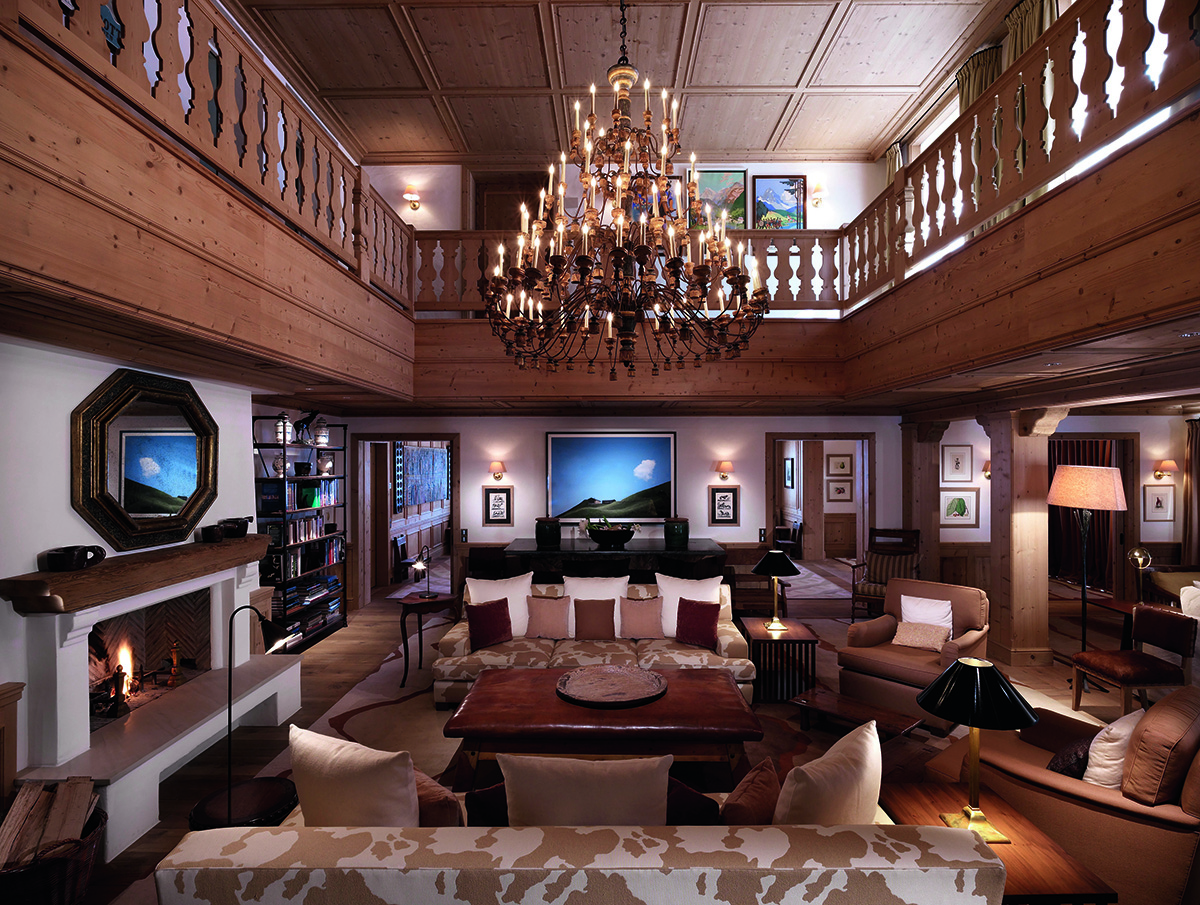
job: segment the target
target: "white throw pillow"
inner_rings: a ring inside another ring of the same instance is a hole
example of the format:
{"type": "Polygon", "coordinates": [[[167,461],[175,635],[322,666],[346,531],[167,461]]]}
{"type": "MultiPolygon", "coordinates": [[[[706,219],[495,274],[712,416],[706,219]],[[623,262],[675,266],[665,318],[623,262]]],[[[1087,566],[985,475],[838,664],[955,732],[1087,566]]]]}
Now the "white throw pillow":
{"type": "Polygon", "coordinates": [[[656,582],[659,593],[663,600],[663,610],[662,623],[664,636],[671,639],[676,638],[679,600],[684,598],[701,602],[720,602],[721,576],[716,576],[711,578],[696,580],[682,579],[656,573],[656,582]]]}
{"type": "Polygon", "coordinates": [[[950,630],[953,637],[953,617],[951,601],[901,595],[901,621],[920,623],[943,626],[950,630]]]}
{"type": "Polygon", "coordinates": [[[531,571],[523,575],[505,579],[491,580],[467,578],[466,582],[471,603],[480,604],[499,599],[508,598],[509,612],[512,634],[514,638],[525,636],[528,626],[529,617],[527,597],[531,595],[533,572],[531,571]]]}
{"type": "Polygon", "coordinates": [[[392,752],[375,750],[350,741],[327,736],[291,725],[289,729],[289,743],[292,767],[292,779],[295,784],[306,826],[415,827],[419,825],[419,808],[415,774],[410,753],[406,751],[392,752]]]}
{"type": "Polygon", "coordinates": [[[1194,618],[1200,619],[1200,588],[1194,587],[1183,587],[1180,591],[1180,599],[1182,612],[1194,618]]]}
{"type": "Polygon", "coordinates": [[[1123,778],[1124,762],[1133,732],[1145,712],[1139,709],[1127,714],[1109,725],[1094,737],[1089,747],[1088,761],[1083,780],[1107,788],[1120,789],[1123,778]]]}
{"type": "MultiPolygon", "coordinates": [[[[564,577],[564,595],[574,600],[603,600],[612,599],[614,603],[614,622],[615,636],[619,638],[621,625],[619,607],[619,599],[628,594],[629,575],[616,577],[564,577]]],[[[569,637],[575,638],[575,614],[574,607],[568,607],[568,623],[569,637]]]]}
{"type": "Polygon", "coordinates": [[[882,776],[882,754],[876,723],[872,720],[835,742],[823,756],[806,764],[794,767],[784,780],[772,821],[774,825],[815,825],[822,826],[871,824],[875,821],[882,776]]]}
{"type": "Polygon", "coordinates": [[[674,756],[612,760],[595,760],[498,754],[496,758],[504,778],[510,826],[664,826],[666,822],[668,774],[674,756]]]}

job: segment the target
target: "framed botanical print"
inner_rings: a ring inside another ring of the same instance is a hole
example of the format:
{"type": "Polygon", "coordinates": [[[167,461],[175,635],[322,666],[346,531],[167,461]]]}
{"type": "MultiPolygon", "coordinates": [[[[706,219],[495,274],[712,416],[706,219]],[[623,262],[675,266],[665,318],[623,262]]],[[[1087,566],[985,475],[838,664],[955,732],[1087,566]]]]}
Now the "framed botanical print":
{"type": "Polygon", "coordinates": [[[854,476],[854,456],[849,454],[826,454],[826,477],[839,478],[848,478],[854,476]]]}
{"type": "MultiPolygon", "coordinates": [[[[727,213],[727,229],[747,229],[746,174],[745,170],[715,170],[713,171],[698,171],[697,176],[697,195],[703,212],[705,204],[710,207],[713,221],[720,220],[722,211],[727,213]]],[[[710,230],[712,226],[701,213],[700,217],[690,216],[689,224],[691,228],[710,230]]]]}
{"type": "Polygon", "coordinates": [[[483,487],[483,526],[513,526],[513,521],[512,507],[513,503],[513,487],[509,485],[492,485],[483,487]]]}
{"type": "Polygon", "coordinates": [[[979,488],[958,488],[940,491],[939,524],[945,527],[979,528],[979,508],[979,488]]]}
{"type": "Polygon", "coordinates": [[[709,485],[709,526],[739,526],[739,499],[740,487],[736,485],[709,485]]]}
{"type": "Polygon", "coordinates": [[[853,480],[826,480],[826,502],[854,502],[854,497],[853,480]]]}
{"type": "Polygon", "coordinates": [[[754,176],[754,229],[796,230],[805,228],[805,204],[806,180],[804,176],[754,176]]]}
{"type": "Polygon", "coordinates": [[[1174,521],[1174,484],[1145,484],[1143,488],[1143,521],[1174,521]]]}
{"type": "Polygon", "coordinates": [[[794,489],[795,485],[795,476],[794,472],[795,460],[793,457],[788,457],[783,460],[784,487],[787,489],[794,489]]]}
{"type": "Polygon", "coordinates": [[[942,445],[941,450],[941,483],[968,483],[972,480],[973,472],[973,448],[968,445],[942,445]]]}

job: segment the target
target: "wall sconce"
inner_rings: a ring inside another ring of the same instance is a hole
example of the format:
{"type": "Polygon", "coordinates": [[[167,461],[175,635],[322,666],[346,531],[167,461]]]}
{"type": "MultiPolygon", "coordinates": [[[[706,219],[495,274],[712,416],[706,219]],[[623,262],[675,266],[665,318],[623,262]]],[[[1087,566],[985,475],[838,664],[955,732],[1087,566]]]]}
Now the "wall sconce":
{"type": "Polygon", "coordinates": [[[990,459],[987,459],[983,465],[982,470],[983,477],[988,480],[992,479],[991,478],[991,469],[992,463],[990,459]]]}
{"type": "Polygon", "coordinates": [[[717,463],[716,471],[722,481],[727,481],[730,475],[734,470],[732,461],[722,460],[717,463]]]}
{"type": "Polygon", "coordinates": [[[820,207],[826,195],[826,191],[822,182],[814,181],[809,197],[811,206],[816,207],[820,207]]]}
{"type": "Polygon", "coordinates": [[[402,196],[404,200],[408,201],[410,207],[414,212],[420,209],[420,196],[414,185],[406,185],[406,191],[402,196]]]}
{"type": "Polygon", "coordinates": [[[501,481],[506,471],[505,464],[501,461],[492,461],[489,465],[489,469],[492,473],[494,480],[501,481]]]}
{"type": "Polygon", "coordinates": [[[1168,477],[1171,473],[1178,472],[1179,468],[1175,460],[1171,459],[1159,461],[1157,468],[1154,470],[1153,475],[1157,480],[1162,480],[1168,477]]]}

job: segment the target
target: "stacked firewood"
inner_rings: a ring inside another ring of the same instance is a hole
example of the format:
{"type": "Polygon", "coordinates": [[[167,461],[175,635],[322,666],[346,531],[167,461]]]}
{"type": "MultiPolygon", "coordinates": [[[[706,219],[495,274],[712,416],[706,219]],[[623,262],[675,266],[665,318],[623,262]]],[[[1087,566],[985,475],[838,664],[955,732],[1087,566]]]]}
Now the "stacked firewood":
{"type": "Polygon", "coordinates": [[[27,864],[37,856],[46,857],[62,844],[79,840],[98,800],[91,777],[72,777],[53,788],[42,782],[29,782],[21,786],[0,828],[0,868],[9,869],[27,864]]]}

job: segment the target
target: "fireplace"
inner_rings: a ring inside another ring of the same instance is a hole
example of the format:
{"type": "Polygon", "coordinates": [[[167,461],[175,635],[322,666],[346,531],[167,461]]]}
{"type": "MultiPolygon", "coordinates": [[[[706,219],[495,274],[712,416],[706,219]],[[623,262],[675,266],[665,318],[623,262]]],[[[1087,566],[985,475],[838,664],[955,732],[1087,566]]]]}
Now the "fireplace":
{"type": "Polygon", "coordinates": [[[96,623],[88,635],[88,679],[90,710],[90,730],[94,731],[139,707],[158,699],[211,668],[210,611],[210,593],[206,588],[96,623]]]}

